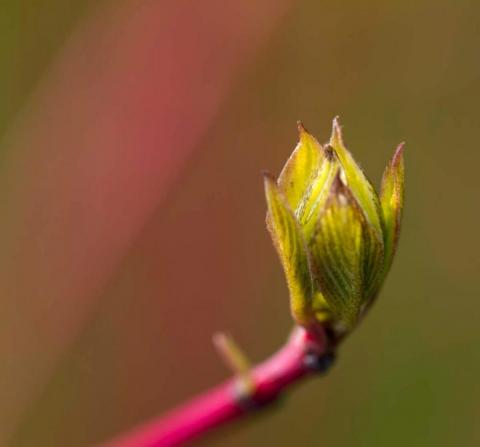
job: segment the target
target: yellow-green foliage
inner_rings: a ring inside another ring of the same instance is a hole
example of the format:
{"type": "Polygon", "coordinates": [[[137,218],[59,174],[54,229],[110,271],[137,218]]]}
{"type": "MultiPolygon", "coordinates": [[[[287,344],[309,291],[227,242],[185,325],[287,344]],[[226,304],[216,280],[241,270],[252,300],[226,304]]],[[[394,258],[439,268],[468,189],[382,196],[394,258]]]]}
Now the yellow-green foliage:
{"type": "Polygon", "coordinates": [[[269,174],[265,176],[265,188],[268,208],[267,225],[283,266],[289,288],[292,315],[298,323],[306,326],[320,322],[327,322],[341,334],[352,329],[377,294],[391,264],[398,240],[403,203],[404,174],[403,155],[403,145],[399,146],[392,159],[385,169],[380,197],[344,145],[339,123],[335,118],[330,142],[323,146],[299,124],[300,140],[277,180],[269,174]]]}

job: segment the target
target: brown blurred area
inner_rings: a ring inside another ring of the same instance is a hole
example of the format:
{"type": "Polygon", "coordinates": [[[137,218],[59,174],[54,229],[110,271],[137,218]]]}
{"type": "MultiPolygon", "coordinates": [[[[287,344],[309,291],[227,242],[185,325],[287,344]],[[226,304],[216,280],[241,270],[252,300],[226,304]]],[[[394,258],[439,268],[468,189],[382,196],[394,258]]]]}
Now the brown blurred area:
{"type": "MultiPolygon", "coordinates": [[[[296,143],[296,120],[300,119],[321,141],[328,140],[332,117],[340,115],[347,146],[377,185],[385,164],[399,141],[406,141],[406,205],[399,251],[381,296],[368,318],[342,347],[338,360],[328,377],[301,384],[274,409],[221,430],[197,445],[226,446],[431,446],[479,446],[480,359],[478,349],[480,330],[479,188],[477,182],[480,151],[476,148],[480,123],[477,104],[480,97],[480,3],[469,0],[447,1],[311,1],[297,2],[277,20],[245,64],[238,68],[214,115],[167,194],[146,217],[138,232],[95,294],[95,300],[81,328],[57,358],[47,381],[25,408],[14,431],[11,446],[88,446],[156,415],[225,378],[228,373],[212,349],[211,336],[217,329],[229,331],[254,360],[261,360],[281,344],[291,328],[286,287],[279,264],[264,225],[265,206],[260,171],[265,168],[277,174],[296,143]]],[[[48,0],[41,9],[1,7],[0,20],[10,24],[10,32],[3,44],[6,56],[17,57],[14,65],[5,64],[0,82],[5,102],[0,105],[0,128],[5,134],[28,105],[37,82],[53,62],[71,28],[90,14],[86,2],[70,1],[68,11],[62,2],[48,0]],[[27,15],[39,28],[24,25],[27,15]],[[25,51],[18,50],[20,35],[25,51]]],[[[212,89],[210,77],[204,81],[206,89],[212,89]]]]}

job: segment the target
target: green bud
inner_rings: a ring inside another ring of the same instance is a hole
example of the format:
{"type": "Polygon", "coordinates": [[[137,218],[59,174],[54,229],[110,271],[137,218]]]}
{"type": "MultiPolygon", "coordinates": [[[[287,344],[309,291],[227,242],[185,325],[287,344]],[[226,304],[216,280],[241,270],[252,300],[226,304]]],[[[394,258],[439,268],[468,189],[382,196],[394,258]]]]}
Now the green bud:
{"type": "Polygon", "coordinates": [[[327,324],[341,336],[354,327],[375,298],[391,265],[398,241],[403,203],[404,176],[403,145],[399,146],[384,173],[380,197],[344,145],[341,130],[336,118],[329,143],[323,146],[299,123],[300,140],[277,180],[269,174],[265,174],[265,189],[268,208],[267,217],[267,226],[283,266],[289,288],[292,317],[301,325],[310,326],[318,323],[327,324]]]}

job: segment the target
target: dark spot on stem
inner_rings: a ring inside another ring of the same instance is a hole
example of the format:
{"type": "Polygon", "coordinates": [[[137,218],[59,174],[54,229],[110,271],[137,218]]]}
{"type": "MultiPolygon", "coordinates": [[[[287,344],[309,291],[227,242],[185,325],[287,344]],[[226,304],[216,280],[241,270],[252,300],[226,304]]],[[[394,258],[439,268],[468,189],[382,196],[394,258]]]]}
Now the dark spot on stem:
{"type": "Polygon", "coordinates": [[[325,374],[332,366],[335,362],[336,355],[333,351],[320,356],[314,353],[307,353],[305,357],[304,362],[305,366],[310,370],[320,374],[325,374]]]}

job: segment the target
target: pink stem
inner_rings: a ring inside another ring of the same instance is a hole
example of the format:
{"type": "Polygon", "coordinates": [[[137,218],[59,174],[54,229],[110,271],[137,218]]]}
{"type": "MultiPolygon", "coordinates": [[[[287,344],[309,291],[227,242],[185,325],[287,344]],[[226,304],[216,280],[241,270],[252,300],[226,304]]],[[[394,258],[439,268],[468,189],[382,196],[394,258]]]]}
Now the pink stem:
{"type": "Polygon", "coordinates": [[[230,421],[244,416],[252,410],[263,406],[271,402],[287,387],[315,370],[309,362],[308,359],[319,359],[327,353],[328,345],[323,331],[310,332],[297,326],[288,341],[282,348],[269,358],[251,370],[248,383],[242,378],[232,379],[206,392],[167,414],[139,427],[132,432],[106,443],[103,447],[168,447],[180,445],[230,421]]]}

